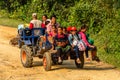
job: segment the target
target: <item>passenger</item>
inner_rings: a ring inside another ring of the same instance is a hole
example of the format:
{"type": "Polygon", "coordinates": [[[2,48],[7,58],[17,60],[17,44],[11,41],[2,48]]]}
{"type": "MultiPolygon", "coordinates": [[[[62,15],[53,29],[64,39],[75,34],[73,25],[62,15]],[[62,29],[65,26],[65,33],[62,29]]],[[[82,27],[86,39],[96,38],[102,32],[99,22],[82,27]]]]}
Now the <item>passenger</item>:
{"type": "MultiPolygon", "coordinates": [[[[43,42],[46,42],[46,46],[50,48],[48,49],[54,50],[55,46],[54,48],[54,38],[57,34],[57,30],[55,26],[52,26],[52,30],[49,34],[45,34],[44,39],[46,40],[43,42]]],[[[46,24],[50,22],[48,21],[46,21],[46,24]]]]}
{"type": "Polygon", "coordinates": [[[42,18],[42,22],[41,26],[43,29],[45,34],[45,32],[47,24],[51,23],[50,22],[50,19],[48,19],[47,15],[43,15],[42,18]]]}
{"type": "Polygon", "coordinates": [[[49,41],[52,45],[52,50],[56,49],[55,48],[55,44],[56,45],[54,41],[55,36],[57,35],[57,31],[56,26],[52,26],[52,32],[48,35],[48,39],[49,41]]]}
{"type": "MultiPolygon", "coordinates": [[[[86,34],[86,38],[88,42],[90,45],[94,45],[94,40],[89,38],[90,35],[88,34],[86,34]]],[[[90,60],[88,53],[88,50],[85,51],[86,59],[87,61],[91,61],[90,60]]]]}
{"type": "Polygon", "coordinates": [[[71,28],[71,26],[68,26],[67,29],[67,33],[70,34],[71,28]]]}
{"type": "Polygon", "coordinates": [[[67,28],[65,27],[63,27],[63,33],[67,35],[68,33],[67,32],[67,28]]]}
{"type": "Polygon", "coordinates": [[[75,27],[71,27],[71,34],[69,34],[69,37],[68,37],[70,45],[71,45],[76,54],[76,59],[77,57],[76,61],[77,63],[81,63],[80,59],[79,58],[79,54],[80,52],[78,47],[77,44],[80,39],[80,36],[77,32],[77,28],[75,27]]]}
{"type": "Polygon", "coordinates": [[[63,28],[62,27],[58,27],[58,33],[55,37],[55,41],[57,45],[56,47],[58,55],[58,62],[61,63],[62,62],[61,55],[62,54],[70,54],[70,50],[71,48],[68,44],[68,39],[67,34],[66,36],[63,32],[63,28]]]}
{"type": "Polygon", "coordinates": [[[52,33],[51,31],[50,36],[55,37],[57,34],[57,29],[55,25],[53,25],[52,28],[52,33]]]}
{"type": "Polygon", "coordinates": [[[86,52],[88,52],[88,50],[91,50],[92,58],[92,60],[96,60],[97,62],[101,62],[100,61],[99,57],[97,57],[97,47],[93,45],[89,44],[88,39],[87,41],[87,37],[85,33],[87,29],[87,27],[88,26],[85,25],[81,26],[81,28],[79,34],[80,34],[82,39],[85,43],[87,46],[86,52]]]}
{"type": "MultiPolygon", "coordinates": [[[[32,16],[32,20],[30,22],[30,26],[29,27],[30,29],[37,28],[41,28],[41,24],[42,22],[41,21],[37,19],[37,13],[33,13],[32,16]]],[[[39,35],[40,31],[41,30],[35,30],[34,33],[34,35],[39,35]]]]}
{"type": "Polygon", "coordinates": [[[45,23],[48,17],[46,16],[48,15],[43,15],[42,18],[42,22],[41,26],[44,30],[46,28],[45,23]]]}
{"type": "Polygon", "coordinates": [[[73,26],[69,26],[67,27],[67,31],[68,37],[70,33],[71,35],[71,27],[73,26]]]}
{"type": "Polygon", "coordinates": [[[56,16],[54,15],[52,15],[50,19],[51,19],[51,22],[45,27],[47,28],[46,31],[49,35],[52,30],[52,26],[55,25],[57,29],[60,25],[56,22],[56,16]]]}
{"type": "Polygon", "coordinates": [[[50,22],[50,20],[46,20],[45,23],[45,28],[50,22]]]}

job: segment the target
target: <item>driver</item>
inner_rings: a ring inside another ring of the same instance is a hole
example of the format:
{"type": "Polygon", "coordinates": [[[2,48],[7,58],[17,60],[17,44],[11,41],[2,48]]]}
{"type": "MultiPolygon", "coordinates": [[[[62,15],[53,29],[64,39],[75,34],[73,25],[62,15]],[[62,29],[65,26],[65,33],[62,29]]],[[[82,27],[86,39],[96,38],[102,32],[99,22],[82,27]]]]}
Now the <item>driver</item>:
{"type": "MultiPolygon", "coordinates": [[[[37,13],[33,13],[32,16],[32,21],[31,19],[29,27],[30,29],[37,28],[41,28],[41,24],[42,22],[41,21],[37,19],[37,13]]],[[[39,30],[35,30],[34,33],[34,35],[39,35],[39,30]]]]}

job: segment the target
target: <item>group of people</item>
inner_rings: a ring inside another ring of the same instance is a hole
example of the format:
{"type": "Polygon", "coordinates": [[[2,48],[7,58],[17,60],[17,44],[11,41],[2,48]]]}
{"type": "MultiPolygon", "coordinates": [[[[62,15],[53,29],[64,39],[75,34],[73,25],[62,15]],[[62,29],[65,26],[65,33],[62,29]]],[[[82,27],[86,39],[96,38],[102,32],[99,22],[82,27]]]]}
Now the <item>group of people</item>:
{"type": "MultiPolygon", "coordinates": [[[[52,46],[51,49],[55,50],[53,49],[57,50],[58,58],[58,62],[60,63],[62,62],[61,55],[63,53],[70,53],[71,49],[74,50],[75,53],[77,58],[76,61],[77,63],[81,63],[80,59],[79,58],[79,52],[80,52],[78,47],[76,43],[75,45],[75,42],[79,42],[81,40],[85,43],[86,47],[85,51],[84,51],[86,54],[87,59],[89,60],[88,53],[89,49],[91,51],[92,59],[93,60],[97,60],[95,61],[100,62],[100,60],[97,56],[97,50],[96,46],[93,46],[95,45],[89,43],[86,35],[87,26],[86,25],[82,25],[79,31],[77,29],[75,26],[70,26],[66,28],[67,27],[61,27],[60,24],[59,25],[56,21],[56,16],[54,15],[51,16],[49,20],[47,16],[48,15],[43,15],[42,17],[42,21],[38,20],[37,18],[37,14],[35,13],[33,13],[32,16],[33,19],[30,22],[29,28],[31,29],[34,28],[43,28],[44,32],[47,34],[47,38],[49,42],[50,42],[52,46]]],[[[71,58],[69,57],[68,57],[69,59],[71,58]]]]}

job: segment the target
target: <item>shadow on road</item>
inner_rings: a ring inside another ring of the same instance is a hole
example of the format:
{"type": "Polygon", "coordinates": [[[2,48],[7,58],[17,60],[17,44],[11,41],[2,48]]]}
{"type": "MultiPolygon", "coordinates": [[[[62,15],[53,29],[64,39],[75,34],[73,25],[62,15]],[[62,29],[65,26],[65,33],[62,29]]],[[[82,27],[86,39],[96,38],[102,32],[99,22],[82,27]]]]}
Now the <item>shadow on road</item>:
{"type": "Polygon", "coordinates": [[[116,69],[116,67],[101,67],[103,68],[99,67],[94,67],[96,66],[89,67],[85,67],[82,69],[80,69],[74,66],[75,67],[72,67],[68,65],[66,66],[68,67],[64,66],[60,66],[56,68],[52,68],[52,71],[56,70],[65,69],[80,70],[109,70],[116,69]]]}
{"type": "Polygon", "coordinates": [[[74,63],[70,64],[72,63],[65,63],[61,65],[56,65],[55,64],[56,68],[52,68],[52,71],[56,70],[65,69],[79,70],[100,70],[98,71],[103,70],[110,70],[115,69],[117,68],[108,64],[107,65],[103,63],[104,64],[98,65],[97,65],[94,63],[85,63],[84,68],[82,69],[77,68],[75,64],[74,63]]]}
{"type": "Polygon", "coordinates": [[[33,67],[42,66],[43,66],[42,61],[34,61],[33,63],[33,67]]]}
{"type": "MultiPolygon", "coordinates": [[[[94,63],[85,63],[84,68],[82,69],[77,68],[75,64],[73,63],[75,62],[71,62],[65,61],[65,63],[64,61],[62,65],[52,65],[52,67],[51,71],[63,69],[67,69],[78,70],[110,70],[115,69],[117,68],[108,64],[107,65],[103,63],[102,65],[97,65],[94,63]]],[[[42,67],[43,66],[42,61],[34,61],[33,66],[34,67],[38,67],[38,66],[42,67]]]]}

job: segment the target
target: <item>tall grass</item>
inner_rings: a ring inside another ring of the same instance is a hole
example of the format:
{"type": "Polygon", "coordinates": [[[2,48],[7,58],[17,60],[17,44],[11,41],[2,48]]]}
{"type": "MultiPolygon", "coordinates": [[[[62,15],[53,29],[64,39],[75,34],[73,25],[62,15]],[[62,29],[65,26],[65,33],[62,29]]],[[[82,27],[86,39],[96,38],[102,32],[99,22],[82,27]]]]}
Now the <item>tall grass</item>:
{"type": "Polygon", "coordinates": [[[20,24],[24,24],[25,22],[24,21],[12,19],[6,18],[1,17],[0,20],[0,25],[13,27],[16,28],[18,28],[16,27],[20,24]]]}
{"type": "Polygon", "coordinates": [[[108,53],[107,54],[104,50],[100,49],[98,51],[98,55],[102,61],[106,62],[113,65],[119,69],[120,69],[120,60],[119,62],[120,57],[119,53],[112,54],[108,53]]]}

